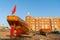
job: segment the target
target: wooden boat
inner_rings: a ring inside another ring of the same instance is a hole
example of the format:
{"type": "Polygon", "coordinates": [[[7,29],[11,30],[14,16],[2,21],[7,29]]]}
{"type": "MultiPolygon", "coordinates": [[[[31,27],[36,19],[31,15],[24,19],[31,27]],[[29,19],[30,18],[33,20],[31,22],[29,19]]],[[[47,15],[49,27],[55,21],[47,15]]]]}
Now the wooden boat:
{"type": "Polygon", "coordinates": [[[15,31],[15,29],[17,34],[16,35],[20,35],[21,34],[29,32],[28,26],[26,22],[17,16],[14,15],[7,16],[7,20],[11,28],[13,27],[15,31]],[[19,31],[16,31],[19,30],[19,31]],[[18,32],[18,33],[17,32],[18,32]],[[20,32],[20,33],[19,33],[20,32]]]}

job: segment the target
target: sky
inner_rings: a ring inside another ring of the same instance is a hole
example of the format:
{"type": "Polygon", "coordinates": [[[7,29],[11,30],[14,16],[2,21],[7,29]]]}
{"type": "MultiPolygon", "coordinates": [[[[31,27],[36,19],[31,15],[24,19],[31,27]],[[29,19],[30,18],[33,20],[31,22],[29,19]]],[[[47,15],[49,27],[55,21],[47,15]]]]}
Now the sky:
{"type": "Polygon", "coordinates": [[[33,16],[56,16],[60,17],[60,0],[0,0],[0,25],[8,26],[9,27],[7,20],[7,16],[10,15],[11,15],[13,7],[14,7],[15,4],[16,6],[16,13],[14,15],[18,16],[24,20],[25,20],[25,18],[28,12],[30,12],[30,15],[33,16]]]}

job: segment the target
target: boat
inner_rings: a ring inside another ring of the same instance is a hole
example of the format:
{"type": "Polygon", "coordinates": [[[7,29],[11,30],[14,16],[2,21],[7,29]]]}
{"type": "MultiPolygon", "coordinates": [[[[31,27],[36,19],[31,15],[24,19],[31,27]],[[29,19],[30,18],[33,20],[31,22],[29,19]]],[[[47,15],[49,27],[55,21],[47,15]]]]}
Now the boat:
{"type": "Polygon", "coordinates": [[[16,36],[20,36],[22,34],[27,34],[25,33],[29,32],[28,26],[26,22],[26,21],[23,20],[17,16],[13,15],[9,15],[8,17],[7,15],[7,21],[11,28],[10,33],[10,35],[14,35],[14,31],[16,31],[16,36]]]}

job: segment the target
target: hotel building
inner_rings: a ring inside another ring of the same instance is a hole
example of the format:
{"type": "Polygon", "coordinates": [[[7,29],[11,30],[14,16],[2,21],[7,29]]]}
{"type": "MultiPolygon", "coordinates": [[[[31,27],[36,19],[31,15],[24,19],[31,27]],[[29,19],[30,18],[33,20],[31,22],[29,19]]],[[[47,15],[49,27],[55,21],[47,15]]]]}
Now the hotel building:
{"type": "Polygon", "coordinates": [[[59,30],[60,30],[60,18],[56,17],[36,17],[38,16],[34,17],[30,16],[30,13],[28,11],[28,15],[26,17],[26,22],[28,23],[29,27],[27,27],[31,30],[35,31],[39,31],[41,29],[51,29],[52,31],[59,30]]]}

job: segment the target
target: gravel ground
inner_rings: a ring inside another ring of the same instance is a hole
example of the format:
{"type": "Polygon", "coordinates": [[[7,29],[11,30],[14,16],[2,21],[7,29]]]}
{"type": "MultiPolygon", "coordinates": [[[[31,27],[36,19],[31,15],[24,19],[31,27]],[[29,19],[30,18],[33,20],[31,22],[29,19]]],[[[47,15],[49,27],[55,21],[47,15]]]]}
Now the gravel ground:
{"type": "Polygon", "coordinates": [[[0,39],[1,40],[60,40],[60,34],[50,34],[46,36],[38,35],[36,33],[36,35],[28,37],[23,37],[25,36],[19,37],[18,37],[15,39],[12,38],[8,39],[0,39]]]}

